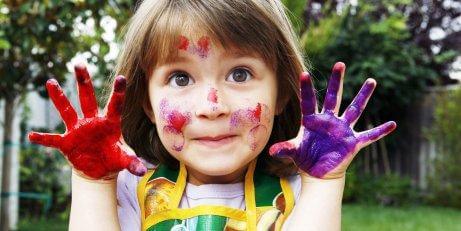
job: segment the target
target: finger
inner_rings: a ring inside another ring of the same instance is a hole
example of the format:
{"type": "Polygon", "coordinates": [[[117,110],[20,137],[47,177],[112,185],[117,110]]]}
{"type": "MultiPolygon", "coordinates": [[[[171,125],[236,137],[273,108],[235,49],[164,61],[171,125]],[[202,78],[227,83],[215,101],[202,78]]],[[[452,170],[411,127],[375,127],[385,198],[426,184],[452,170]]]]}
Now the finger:
{"type": "Polygon", "coordinates": [[[315,93],[315,90],[313,86],[311,77],[308,72],[303,72],[300,77],[301,95],[301,107],[303,116],[305,116],[310,115],[315,113],[317,109],[317,105],[315,93]]]}
{"type": "Polygon", "coordinates": [[[126,79],[122,76],[118,76],[115,78],[113,92],[108,104],[107,115],[108,119],[119,119],[121,115],[123,107],[125,93],[126,85],[126,79]]]}
{"type": "Polygon", "coordinates": [[[343,115],[344,119],[353,127],[359,118],[367,104],[376,86],[376,82],[375,80],[370,78],[371,79],[367,79],[356,96],[352,102],[345,111],[343,115]]]}
{"type": "Polygon", "coordinates": [[[29,140],[33,143],[38,144],[49,147],[58,148],[60,147],[62,140],[62,135],[58,134],[42,133],[34,132],[30,132],[28,135],[29,140]]]}
{"type": "Polygon", "coordinates": [[[362,132],[358,134],[358,139],[361,147],[364,147],[378,140],[392,132],[396,127],[396,123],[393,121],[389,121],[379,126],[369,130],[362,132]]]}
{"type": "Polygon", "coordinates": [[[342,93],[342,89],[343,79],[345,68],[345,64],[341,62],[337,62],[334,66],[332,70],[332,73],[328,82],[327,92],[325,98],[324,104],[323,107],[323,111],[330,111],[335,112],[335,115],[339,110],[340,102],[342,93]]]}
{"type": "Polygon", "coordinates": [[[136,157],[134,153],[127,153],[127,151],[126,150],[122,150],[121,167],[128,170],[131,173],[138,176],[143,176],[147,171],[147,169],[142,162],[138,157],[136,157]]]}
{"type": "Polygon", "coordinates": [[[269,155],[273,157],[284,158],[295,158],[295,157],[297,153],[297,148],[295,144],[291,141],[283,141],[285,142],[280,142],[272,145],[269,149],[269,155]]]}
{"type": "Polygon", "coordinates": [[[96,98],[94,93],[94,89],[88,71],[84,65],[75,65],[75,72],[78,85],[78,93],[80,101],[82,111],[85,118],[95,117],[97,115],[98,111],[96,98]]]}
{"type": "Polygon", "coordinates": [[[60,114],[67,128],[71,128],[75,126],[78,120],[78,118],[77,114],[75,110],[72,106],[67,98],[64,94],[58,82],[55,79],[51,79],[46,82],[46,87],[50,98],[54,104],[56,108],[60,114]]]}

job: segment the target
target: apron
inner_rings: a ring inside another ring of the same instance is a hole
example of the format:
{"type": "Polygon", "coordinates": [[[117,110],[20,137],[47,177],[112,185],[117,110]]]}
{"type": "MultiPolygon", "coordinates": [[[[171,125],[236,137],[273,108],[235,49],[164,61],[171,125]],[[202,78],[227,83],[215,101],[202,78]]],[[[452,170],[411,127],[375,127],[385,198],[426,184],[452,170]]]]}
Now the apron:
{"type": "Polygon", "coordinates": [[[270,176],[256,169],[256,159],[250,163],[245,175],[244,188],[245,210],[238,209],[220,205],[203,205],[182,209],[178,207],[186,185],[187,173],[184,163],[180,163],[179,171],[160,165],[146,173],[139,182],[137,189],[138,199],[141,210],[141,222],[143,231],[209,231],[274,230],[281,230],[282,225],[294,207],[294,197],[293,192],[287,179],[270,176]]]}

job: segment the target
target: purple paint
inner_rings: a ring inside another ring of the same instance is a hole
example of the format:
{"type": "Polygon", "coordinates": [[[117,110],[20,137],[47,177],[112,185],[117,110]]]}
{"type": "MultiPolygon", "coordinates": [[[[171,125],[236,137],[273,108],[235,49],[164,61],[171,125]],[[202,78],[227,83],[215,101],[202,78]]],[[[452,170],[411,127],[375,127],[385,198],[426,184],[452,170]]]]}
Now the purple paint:
{"type": "Polygon", "coordinates": [[[261,118],[263,118],[265,122],[269,120],[268,115],[267,116],[268,112],[269,109],[267,105],[259,103],[257,103],[257,105],[253,108],[240,109],[232,113],[230,121],[231,129],[245,125],[257,125],[261,122],[261,118]]]}
{"type": "Polygon", "coordinates": [[[330,81],[329,81],[325,98],[324,105],[324,110],[327,111],[333,111],[335,108],[337,104],[338,94],[341,84],[341,80],[342,74],[344,71],[345,67],[344,63],[339,62],[334,65],[334,66],[332,70],[332,73],[330,77],[330,81]]]}
{"type": "Polygon", "coordinates": [[[300,77],[301,93],[304,94],[300,97],[302,97],[301,104],[302,114],[306,116],[315,113],[316,111],[317,104],[316,103],[315,90],[313,87],[312,81],[310,76],[308,72],[303,72],[300,77]]]}
{"type": "Polygon", "coordinates": [[[344,113],[344,117],[350,124],[354,124],[358,120],[374,90],[377,83],[373,80],[367,80],[363,85],[359,92],[352,102],[345,111],[344,113]]]}
{"type": "Polygon", "coordinates": [[[208,55],[210,50],[211,45],[210,38],[206,36],[202,36],[197,42],[197,46],[195,46],[195,53],[199,55],[202,58],[207,58],[208,55]]]}
{"type": "Polygon", "coordinates": [[[329,83],[323,113],[315,113],[316,101],[312,82],[307,74],[303,74],[300,78],[301,92],[301,105],[303,114],[302,119],[302,138],[299,144],[295,144],[290,141],[285,141],[272,145],[269,150],[269,155],[280,157],[288,157],[294,160],[295,164],[303,171],[314,177],[322,178],[336,168],[348,157],[357,153],[359,149],[383,137],[393,131],[396,127],[395,122],[391,121],[370,130],[358,133],[353,130],[353,125],[358,119],[373,91],[376,83],[372,80],[367,80],[358,94],[345,112],[343,117],[339,117],[332,113],[337,103],[337,96],[342,84],[342,74],[345,67],[343,63],[338,63],[334,66],[329,83]]]}
{"type": "Polygon", "coordinates": [[[165,138],[171,148],[176,151],[181,151],[183,147],[184,143],[184,136],[182,131],[185,126],[190,123],[191,119],[191,113],[187,112],[182,112],[175,108],[171,108],[168,104],[168,102],[166,99],[162,99],[160,103],[160,111],[163,119],[167,124],[163,127],[163,131],[165,135],[165,138]]]}

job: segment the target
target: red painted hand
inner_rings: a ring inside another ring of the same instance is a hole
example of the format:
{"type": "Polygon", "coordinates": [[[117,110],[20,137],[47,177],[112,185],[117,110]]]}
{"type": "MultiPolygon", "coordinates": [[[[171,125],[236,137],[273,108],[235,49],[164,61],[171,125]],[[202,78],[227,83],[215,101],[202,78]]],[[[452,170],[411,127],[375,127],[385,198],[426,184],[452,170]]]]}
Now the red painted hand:
{"type": "Polygon", "coordinates": [[[122,75],[115,78],[113,93],[107,106],[107,113],[99,116],[97,104],[91,80],[89,74],[84,66],[76,66],[75,69],[78,86],[79,97],[83,114],[83,118],[78,118],[76,111],[65,96],[57,81],[54,79],[47,80],[46,87],[50,97],[61,116],[66,126],[66,132],[63,134],[50,134],[33,132],[29,133],[29,138],[31,142],[59,149],[70,163],[79,173],[85,177],[95,179],[107,179],[114,178],[118,172],[126,168],[132,173],[139,176],[144,175],[147,170],[140,160],[120,142],[121,134],[121,112],[124,99],[126,84],[126,80],[122,75]]]}

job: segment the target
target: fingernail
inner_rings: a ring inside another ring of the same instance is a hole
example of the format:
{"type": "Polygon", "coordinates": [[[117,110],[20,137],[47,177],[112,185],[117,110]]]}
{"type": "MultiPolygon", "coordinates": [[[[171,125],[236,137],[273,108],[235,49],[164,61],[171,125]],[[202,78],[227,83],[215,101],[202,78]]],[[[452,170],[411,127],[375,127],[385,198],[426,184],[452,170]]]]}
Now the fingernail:
{"type": "Polygon", "coordinates": [[[132,162],[131,166],[130,167],[132,173],[138,176],[144,176],[147,171],[147,169],[142,163],[138,162],[132,162]]]}
{"type": "Polygon", "coordinates": [[[114,89],[115,92],[121,92],[125,91],[126,87],[126,79],[122,76],[117,76],[115,80],[114,89]]]}

